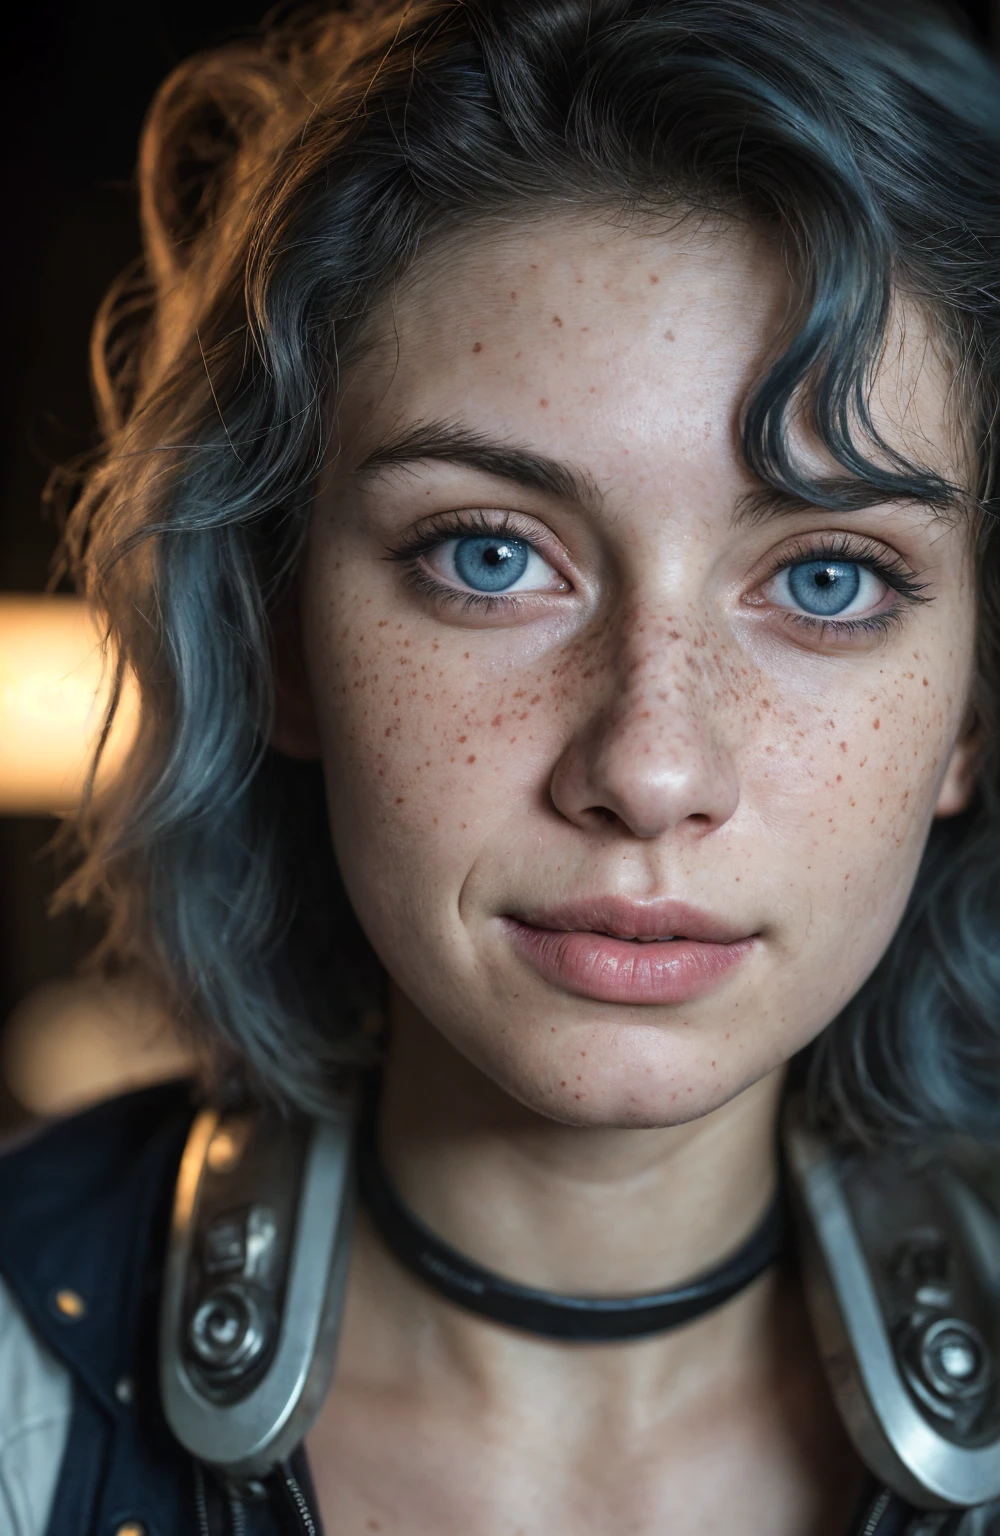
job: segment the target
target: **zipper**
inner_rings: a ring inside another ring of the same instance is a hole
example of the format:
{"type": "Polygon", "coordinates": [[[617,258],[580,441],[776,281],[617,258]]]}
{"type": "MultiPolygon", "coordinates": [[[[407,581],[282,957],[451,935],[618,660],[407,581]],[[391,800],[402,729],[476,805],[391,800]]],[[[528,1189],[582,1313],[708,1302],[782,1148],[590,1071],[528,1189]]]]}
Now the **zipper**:
{"type": "MultiPolygon", "coordinates": [[[[898,1520],[889,1520],[885,1536],[905,1536],[914,1529],[913,1518],[917,1515],[917,1523],[921,1532],[928,1529],[917,1511],[898,1501],[889,1488],[883,1488],[875,1495],[851,1536],[877,1536],[882,1529],[886,1515],[896,1514],[898,1520]],[[903,1524],[898,1523],[901,1516],[903,1524]]],[[[958,1509],[942,1515],[939,1523],[933,1523],[934,1536],[960,1536],[966,1511],[958,1509]]]]}
{"type": "Polygon", "coordinates": [[[211,1531],[209,1523],[205,1480],[203,1468],[197,1460],[193,1460],[195,1501],[199,1536],[211,1536],[211,1531]]]}
{"type": "Polygon", "coordinates": [[[887,1489],[883,1489],[877,1496],[868,1510],[863,1524],[859,1529],[857,1536],[875,1536],[884,1515],[892,1502],[892,1493],[887,1489]]]}
{"type": "Polygon", "coordinates": [[[287,1462],[278,1467],[278,1475],[296,1516],[299,1530],[303,1536],[320,1536],[318,1528],[299,1483],[287,1462]]]}
{"type": "Polygon", "coordinates": [[[232,1536],[246,1536],[246,1509],[241,1499],[234,1493],[230,1493],[229,1499],[230,1513],[230,1520],[232,1536]]]}

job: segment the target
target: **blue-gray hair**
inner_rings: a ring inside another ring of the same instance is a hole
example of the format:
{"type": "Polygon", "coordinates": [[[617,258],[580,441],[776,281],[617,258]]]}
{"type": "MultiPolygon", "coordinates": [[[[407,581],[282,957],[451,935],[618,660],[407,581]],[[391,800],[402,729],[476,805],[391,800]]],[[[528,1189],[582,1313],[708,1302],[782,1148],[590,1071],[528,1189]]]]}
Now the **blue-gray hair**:
{"type": "Polygon", "coordinates": [[[379,998],[380,972],[345,900],[327,835],[320,771],[271,751],[273,629],[299,558],[316,475],[326,453],[342,361],[363,344],[374,308],[430,243],[559,206],[627,219],[690,207],[766,223],[781,234],[801,297],[784,349],[746,403],[744,458],[762,481],[834,510],[901,496],[974,520],[980,578],[979,714],[985,743],[979,794],[970,813],[934,828],[907,914],[880,967],[812,1050],[811,1079],[816,1110],[863,1138],[944,1128],[990,1137],[1000,1128],[1000,756],[997,712],[1000,568],[992,521],[1000,377],[1000,78],[991,62],[943,11],[917,0],[378,0],[349,8],[313,9],[181,65],[157,94],[145,130],[139,163],[146,259],[115,286],[98,319],[93,362],[106,448],[89,472],[67,523],[66,555],[107,617],[120,669],[133,669],[143,696],[139,737],[122,774],[79,818],[85,856],[68,894],[106,903],[107,954],[141,960],[168,981],[178,1012],[266,1091],[305,1105],[320,1103],[330,1070],[365,1053],[365,1018],[379,998]],[[881,443],[867,405],[894,294],[904,291],[925,307],[951,360],[977,468],[973,485],[957,487],[881,443]],[[817,482],[795,458],[787,421],[804,401],[840,472],[817,482]]]}

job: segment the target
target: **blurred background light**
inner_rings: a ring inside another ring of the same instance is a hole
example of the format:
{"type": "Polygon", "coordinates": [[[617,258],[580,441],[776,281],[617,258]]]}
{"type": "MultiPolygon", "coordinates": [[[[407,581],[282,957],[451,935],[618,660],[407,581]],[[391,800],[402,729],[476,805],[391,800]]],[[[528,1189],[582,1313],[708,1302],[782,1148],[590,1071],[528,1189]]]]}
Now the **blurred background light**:
{"type": "MultiPolygon", "coordinates": [[[[0,814],[58,814],[73,808],[79,799],[92,754],[101,730],[110,687],[110,668],[106,667],[98,629],[87,604],[71,595],[0,595],[0,814]]],[[[127,687],[102,760],[101,775],[112,772],[126,751],[135,729],[135,687],[127,687]]]]}

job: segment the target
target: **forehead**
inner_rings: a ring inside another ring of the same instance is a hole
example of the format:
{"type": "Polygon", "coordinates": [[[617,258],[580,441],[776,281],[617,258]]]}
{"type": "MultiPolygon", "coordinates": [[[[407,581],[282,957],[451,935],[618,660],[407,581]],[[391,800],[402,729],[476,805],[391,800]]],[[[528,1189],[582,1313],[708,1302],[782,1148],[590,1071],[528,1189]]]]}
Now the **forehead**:
{"type": "MultiPolygon", "coordinates": [[[[356,462],[386,437],[404,435],[409,424],[446,421],[489,436],[538,446],[553,457],[575,464],[601,485],[663,476],[666,461],[717,474],[723,466],[747,485],[739,444],[741,412],[751,390],[786,343],[798,300],[778,234],[740,221],[688,216],[667,227],[620,227],[593,219],[565,217],[438,242],[376,312],[356,364],[345,380],[340,417],[343,439],[356,462]]],[[[873,398],[873,415],[889,440],[937,466],[955,458],[946,421],[951,375],[918,309],[898,303],[873,398]]],[[[834,468],[810,437],[802,418],[795,427],[806,459],[820,472],[834,468]]]]}
{"type": "Polygon", "coordinates": [[[347,388],[345,404],[377,415],[377,424],[404,411],[426,419],[453,418],[459,410],[483,426],[525,430],[568,448],[581,431],[598,458],[626,434],[635,452],[662,439],[665,409],[676,427],[703,433],[709,412],[717,415],[720,386],[734,396],[745,389],[788,307],[787,282],[776,251],[761,235],[737,228],[679,228],[662,234],[624,232],[586,221],[552,221],[546,225],[485,234],[437,248],[420,262],[377,319],[373,340],[347,388]]]}

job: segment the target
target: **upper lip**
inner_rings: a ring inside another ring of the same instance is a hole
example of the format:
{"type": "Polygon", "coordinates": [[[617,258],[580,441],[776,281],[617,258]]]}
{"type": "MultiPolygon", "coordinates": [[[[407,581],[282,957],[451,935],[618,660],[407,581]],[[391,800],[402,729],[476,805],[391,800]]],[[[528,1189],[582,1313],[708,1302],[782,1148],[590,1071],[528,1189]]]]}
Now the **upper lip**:
{"type": "Polygon", "coordinates": [[[752,936],[753,930],[681,902],[663,899],[640,902],[613,896],[598,896],[562,903],[549,907],[530,907],[510,914],[516,920],[533,927],[557,931],[602,933],[620,939],[686,938],[693,941],[723,944],[732,943],[752,936]]]}

